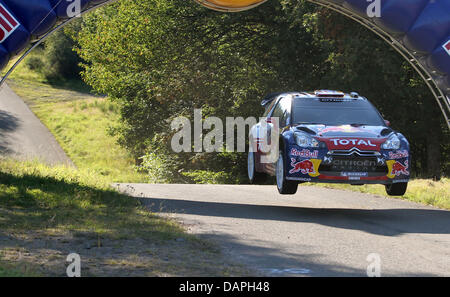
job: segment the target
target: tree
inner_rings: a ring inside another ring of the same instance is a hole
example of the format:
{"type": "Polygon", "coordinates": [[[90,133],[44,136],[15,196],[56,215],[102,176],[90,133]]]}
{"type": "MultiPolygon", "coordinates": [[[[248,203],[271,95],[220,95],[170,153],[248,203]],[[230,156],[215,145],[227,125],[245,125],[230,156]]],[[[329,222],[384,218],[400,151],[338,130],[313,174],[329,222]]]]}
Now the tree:
{"type": "Polygon", "coordinates": [[[386,118],[392,120],[394,127],[404,132],[411,141],[414,157],[413,167],[417,173],[427,168],[436,178],[442,167],[435,155],[448,155],[448,145],[438,145],[445,135],[439,127],[441,120],[429,121],[424,116],[438,118],[438,112],[425,86],[398,54],[372,33],[337,14],[303,1],[271,1],[252,10],[236,14],[224,14],[208,10],[189,1],[165,0],[125,0],[86,16],[79,34],[74,34],[78,44],[78,53],[85,60],[83,78],[99,92],[120,103],[122,125],[113,132],[119,136],[119,142],[133,154],[137,161],[147,153],[147,160],[160,160],[157,164],[169,164],[162,172],[196,169],[223,170],[239,175],[245,172],[245,156],[241,154],[174,154],[169,147],[171,135],[170,120],[181,115],[192,118],[193,108],[202,108],[207,115],[238,117],[259,116],[262,112],[259,103],[264,94],[282,90],[311,90],[324,88],[357,91],[366,96],[380,109],[386,118]]]}
{"type": "MultiPolygon", "coordinates": [[[[313,43],[313,37],[302,23],[293,24],[287,19],[282,6],[275,2],[242,14],[223,14],[211,11],[187,1],[138,0],[120,2],[113,6],[96,12],[85,19],[81,32],[76,38],[80,46],[78,52],[86,62],[83,78],[98,91],[121,103],[122,127],[115,132],[120,136],[120,143],[129,149],[137,159],[157,146],[160,150],[170,143],[170,119],[180,115],[192,116],[193,108],[203,108],[207,115],[236,116],[258,116],[262,111],[260,101],[264,94],[282,89],[310,89],[319,82],[322,71],[318,65],[325,57],[313,43]],[[309,59],[302,59],[304,53],[314,53],[309,59]],[[255,107],[259,107],[260,111],[255,112],[255,107]]],[[[187,156],[173,155],[182,166],[211,169],[229,167],[230,157],[241,172],[243,156],[238,157],[224,154],[207,155],[198,154],[187,156]]],[[[167,148],[160,153],[171,154],[167,148]]]]}

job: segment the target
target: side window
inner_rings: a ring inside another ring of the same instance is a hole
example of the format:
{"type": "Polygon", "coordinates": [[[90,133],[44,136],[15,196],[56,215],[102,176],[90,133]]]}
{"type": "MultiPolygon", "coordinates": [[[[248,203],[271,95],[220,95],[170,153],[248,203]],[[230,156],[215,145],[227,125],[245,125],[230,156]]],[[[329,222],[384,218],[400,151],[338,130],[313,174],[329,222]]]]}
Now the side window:
{"type": "Polygon", "coordinates": [[[290,116],[290,107],[291,101],[289,97],[284,97],[279,101],[272,114],[271,117],[278,117],[279,121],[280,127],[283,127],[287,125],[288,120],[290,116]]]}
{"type": "Polygon", "coordinates": [[[275,98],[269,105],[266,109],[262,117],[267,117],[270,112],[272,109],[277,100],[275,98]]]}

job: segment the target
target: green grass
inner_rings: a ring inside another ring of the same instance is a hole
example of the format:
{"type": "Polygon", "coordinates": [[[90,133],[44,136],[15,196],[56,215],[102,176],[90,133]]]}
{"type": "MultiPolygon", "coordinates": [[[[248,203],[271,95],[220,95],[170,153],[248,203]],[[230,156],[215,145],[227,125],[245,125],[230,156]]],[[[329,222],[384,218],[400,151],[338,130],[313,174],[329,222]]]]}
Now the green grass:
{"type": "MultiPolygon", "coordinates": [[[[147,182],[147,178],[144,174],[136,172],[133,165],[133,160],[126,151],[116,143],[116,139],[108,134],[108,129],[118,124],[117,107],[105,98],[88,93],[89,89],[83,82],[74,80],[68,81],[50,82],[40,73],[29,69],[25,60],[40,54],[37,50],[26,58],[12,73],[7,83],[30,107],[39,118],[50,130],[66,153],[78,168],[91,170],[108,178],[110,182],[147,182]]],[[[12,60],[9,66],[16,61],[12,60]]]]}
{"type": "MultiPolygon", "coordinates": [[[[139,201],[112,189],[108,178],[88,169],[74,169],[61,166],[51,167],[35,162],[23,162],[0,158],[0,236],[14,237],[13,241],[1,239],[0,256],[0,276],[30,276],[53,275],[61,276],[65,271],[64,260],[67,252],[58,238],[63,238],[71,242],[71,248],[83,253],[83,242],[93,240],[100,242],[108,241],[114,245],[114,251],[125,245],[127,253],[117,252],[113,255],[100,251],[85,262],[83,267],[89,267],[87,276],[123,276],[124,271],[131,273],[138,273],[144,269],[143,275],[156,276],[182,276],[191,275],[204,276],[247,275],[247,270],[224,259],[215,245],[189,234],[175,221],[155,215],[140,205],[139,201]],[[52,247],[53,254],[32,245],[35,241],[44,242],[52,247]],[[27,254],[28,258],[22,260],[21,253],[27,254]],[[77,244],[78,237],[82,243],[77,244]],[[37,264],[43,261],[47,264],[37,264]]],[[[84,259],[90,256],[84,253],[84,259]]]]}
{"type": "Polygon", "coordinates": [[[4,264],[2,265],[0,262],[0,277],[19,277],[28,276],[22,272],[21,272],[15,268],[9,268],[8,265],[4,264]]]}
{"type": "Polygon", "coordinates": [[[145,237],[156,239],[171,238],[182,235],[183,231],[177,224],[154,215],[139,206],[138,201],[111,189],[108,179],[89,169],[74,169],[61,166],[51,167],[35,162],[21,162],[9,160],[0,160],[0,230],[4,232],[13,232],[17,230],[56,230],[87,231],[116,238],[145,237]]]}
{"type": "Polygon", "coordinates": [[[118,145],[115,138],[108,134],[108,129],[118,124],[119,117],[117,113],[117,106],[104,98],[68,90],[61,90],[46,84],[18,80],[9,80],[8,83],[17,94],[24,99],[38,117],[50,130],[66,153],[79,169],[89,169],[108,178],[110,182],[147,182],[147,177],[143,174],[138,172],[134,169],[133,160],[126,151],[118,145]]]}
{"type": "MultiPolygon", "coordinates": [[[[410,181],[406,194],[404,196],[395,198],[402,199],[446,209],[450,209],[450,178],[444,178],[439,181],[435,181],[423,179],[415,179],[410,181]]],[[[388,196],[385,191],[385,187],[382,185],[372,185],[354,186],[342,184],[317,184],[317,185],[329,188],[347,190],[365,193],[369,193],[383,196],[393,198],[392,196],[388,196]]]]}
{"type": "MultiPolygon", "coordinates": [[[[77,170],[65,167],[50,167],[34,162],[21,162],[9,160],[0,160],[0,235],[36,232],[63,233],[70,232],[89,232],[105,238],[121,239],[138,237],[154,242],[158,242],[183,236],[183,229],[175,223],[161,218],[141,208],[136,200],[120,194],[110,189],[108,180],[92,171],[88,170],[77,170]]],[[[21,262],[13,263],[3,263],[0,250],[0,277],[39,276],[32,268],[33,264],[21,262]]]]}
{"type": "MultiPolygon", "coordinates": [[[[26,85],[27,85],[26,91],[32,91],[34,86],[50,86],[61,93],[55,92],[52,94],[47,94],[48,97],[53,97],[50,95],[57,95],[58,99],[65,99],[62,95],[66,94],[66,91],[73,91],[86,94],[90,93],[92,89],[86,84],[83,81],[74,79],[68,80],[48,80],[40,71],[30,70],[26,62],[33,58],[39,58],[43,54],[41,49],[37,48],[28,55],[15,69],[8,78],[26,85]]],[[[11,60],[1,73],[3,77],[20,57],[18,56],[11,60]]]]}
{"type": "Polygon", "coordinates": [[[36,272],[35,268],[30,266],[31,265],[10,265],[12,264],[2,262],[0,257],[0,278],[5,277],[36,277],[41,276],[40,274],[36,272]]]}

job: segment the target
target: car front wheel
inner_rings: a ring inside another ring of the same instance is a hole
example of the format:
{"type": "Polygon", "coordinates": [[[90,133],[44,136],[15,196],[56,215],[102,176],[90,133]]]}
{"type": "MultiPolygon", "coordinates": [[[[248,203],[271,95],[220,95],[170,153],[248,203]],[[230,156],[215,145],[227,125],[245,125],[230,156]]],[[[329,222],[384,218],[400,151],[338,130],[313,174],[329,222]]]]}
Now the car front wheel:
{"type": "Polygon", "coordinates": [[[403,196],[406,192],[408,183],[392,183],[394,184],[385,185],[386,191],[388,195],[393,196],[403,196]]]}
{"type": "Polygon", "coordinates": [[[277,187],[280,194],[287,195],[292,195],[296,193],[298,188],[298,183],[295,181],[290,181],[286,179],[286,171],[284,167],[285,162],[284,161],[284,157],[282,152],[280,152],[279,158],[277,162],[276,169],[276,175],[277,187]]]}

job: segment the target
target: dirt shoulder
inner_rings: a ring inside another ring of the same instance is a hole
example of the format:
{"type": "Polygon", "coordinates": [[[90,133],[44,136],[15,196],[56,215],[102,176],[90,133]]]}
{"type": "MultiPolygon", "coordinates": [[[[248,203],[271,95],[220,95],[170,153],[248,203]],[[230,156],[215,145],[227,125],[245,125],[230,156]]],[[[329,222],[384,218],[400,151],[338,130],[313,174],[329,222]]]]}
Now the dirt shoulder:
{"type": "Polygon", "coordinates": [[[11,267],[25,275],[65,277],[68,264],[65,260],[69,254],[76,253],[80,255],[81,261],[81,275],[85,277],[95,276],[110,277],[129,277],[204,276],[244,276],[249,275],[249,271],[242,266],[225,260],[220,250],[213,244],[181,237],[176,239],[163,242],[153,242],[143,239],[114,239],[102,238],[93,233],[29,232],[8,234],[2,233],[0,237],[0,251],[1,265],[11,267]]]}
{"type": "Polygon", "coordinates": [[[170,218],[159,216],[143,207],[137,199],[121,194],[114,190],[99,176],[86,171],[65,167],[51,167],[35,162],[23,162],[0,159],[0,275],[47,276],[66,276],[67,256],[72,253],[78,253],[81,259],[81,276],[245,276],[251,274],[245,267],[226,258],[222,250],[213,242],[199,238],[186,232],[186,228],[170,218]]]}

